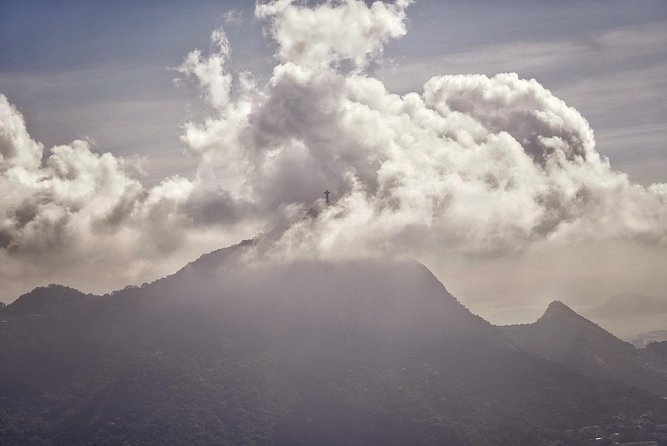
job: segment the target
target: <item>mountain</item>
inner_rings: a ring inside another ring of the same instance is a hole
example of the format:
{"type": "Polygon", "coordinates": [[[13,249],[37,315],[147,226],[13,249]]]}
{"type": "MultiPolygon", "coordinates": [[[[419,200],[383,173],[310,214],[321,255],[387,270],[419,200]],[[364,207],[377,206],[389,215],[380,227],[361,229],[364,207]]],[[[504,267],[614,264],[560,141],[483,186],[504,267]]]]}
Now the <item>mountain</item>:
{"type": "Polygon", "coordinates": [[[667,299],[654,297],[638,294],[618,294],[599,304],[589,307],[579,309],[582,315],[604,327],[622,339],[632,339],[639,336],[643,333],[660,330],[667,326],[667,299]]]}
{"type": "Polygon", "coordinates": [[[578,314],[560,301],[554,301],[548,307],[543,315],[534,323],[501,327],[505,334],[517,345],[524,350],[535,354],[588,376],[616,379],[642,388],[663,396],[667,394],[667,366],[650,352],[636,349],[630,344],[619,339],[596,324],[578,314]]]}
{"type": "Polygon", "coordinates": [[[658,355],[667,359],[667,341],[661,341],[657,342],[652,342],[647,345],[647,349],[653,352],[658,355]]]}
{"type": "Polygon", "coordinates": [[[628,341],[638,348],[643,348],[647,347],[649,343],[656,342],[660,342],[667,341],[667,330],[655,330],[644,333],[642,333],[633,338],[628,341]]]}
{"type": "Polygon", "coordinates": [[[667,403],[652,394],[614,382],[585,377],[516,348],[504,331],[470,314],[421,263],[400,260],[298,261],[276,264],[245,261],[252,241],[208,254],[173,275],[141,287],[132,287],[104,296],[87,295],[59,285],[36,289],[0,310],[0,445],[175,445],[244,444],[267,445],[404,445],[498,445],[583,444],[567,429],[650,412],[667,415],[667,403]]]}

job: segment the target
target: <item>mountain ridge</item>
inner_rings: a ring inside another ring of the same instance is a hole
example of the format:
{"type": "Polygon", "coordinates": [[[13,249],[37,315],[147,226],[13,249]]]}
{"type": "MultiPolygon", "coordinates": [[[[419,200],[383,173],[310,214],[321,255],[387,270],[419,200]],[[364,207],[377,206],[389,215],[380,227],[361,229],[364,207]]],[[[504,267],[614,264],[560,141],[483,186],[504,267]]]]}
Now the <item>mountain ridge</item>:
{"type": "Polygon", "coordinates": [[[0,402],[0,442],[12,446],[30,443],[83,445],[222,444],[447,444],[453,446],[544,444],[556,440],[579,444],[565,432],[579,423],[598,424],[621,414],[635,417],[647,410],[667,412],[666,403],[644,391],[585,377],[516,348],[502,331],[467,310],[426,267],[414,261],[383,259],[335,262],[301,261],[279,264],[245,264],[244,251],[252,242],[206,254],[170,276],[140,287],[130,287],[103,297],[87,296],[65,287],[43,288],[0,311],[4,321],[0,326],[0,402]],[[49,301],[48,290],[65,295],[49,301]],[[40,302],[36,308],[25,303],[40,302]]]}
{"type": "Polygon", "coordinates": [[[667,370],[655,365],[655,358],[648,358],[649,353],[635,349],[631,344],[620,339],[597,324],[582,316],[560,301],[555,301],[549,304],[543,315],[533,323],[503,326],[503,330],[515,344],[524,350],[558,363],[587,376],[616,379],[645,389],[661,395],[667,395],[667,370]],[[652,366],[648,367],[647,358],[651,360],[652,366]]]}

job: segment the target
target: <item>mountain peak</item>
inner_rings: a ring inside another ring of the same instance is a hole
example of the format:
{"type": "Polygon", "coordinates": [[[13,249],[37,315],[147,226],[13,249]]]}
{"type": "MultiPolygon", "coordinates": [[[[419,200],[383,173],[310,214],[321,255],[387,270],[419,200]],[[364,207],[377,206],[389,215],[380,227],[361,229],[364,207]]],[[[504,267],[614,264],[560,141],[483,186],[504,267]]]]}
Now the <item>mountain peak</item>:
{"type": "Polygon", "coordinates": [[[530,325],[547,329],[557,329],[556,335],[559,337],[577,336],[582,339],[585,338],[594,338],[620,345],[625,349],[632,346],[621,340],[594,322],[579,314],[562,302],[555,300],[549,304],[545,312],[536,322],[530,325]]]}
{"type": "Polygon", "coordinates": [[[582,316],[581,316],[560,300],[555,300],[550,303],[540,319],[539,320],[556,318],[561,319],[564,317],[582,319],[582,316]]]}
{"type": "Polygon", "coordinates": [[[550,303],[542,316],[534,323],[521,325],[507,326],[502,329],[519,348],[560,364],[588,376],[617,379],[663,396],[667,390],[664,374],[645,366],[633,346],[619,339],[595,323],[578,314],[560,300],[550,303]]]}
{"type": "Polygon", "coordinates": [[[80,301],[91,297],[91,295],[87,295],[75,289],[62,285],[52,284],[46,287],[38,287],[31,291],[21,296],[12,303],[8,305],[6,311],[13,313],[25,313],[38,312],[48,307],[55,307],[65,305],[75,305],[80,301]]]}
{"type": "Polygon", "coordinates": [[[547,308],[550,309],[562,309],[572,311],[569,306],[568,306],[563,302],[559,300],[554,300],[549,304],[547,308]]]}
{"type": "Polygon", "coordinates": [[[621,342],[621,341],[594,322],[581,315],[561,301],[555,300],[549,304],[543,314],[533,325],[543,326],[544,325],[564,328],[568,326],[568,329],[578,333],[585,333],[592,335],[613,338],[621,342]]]}

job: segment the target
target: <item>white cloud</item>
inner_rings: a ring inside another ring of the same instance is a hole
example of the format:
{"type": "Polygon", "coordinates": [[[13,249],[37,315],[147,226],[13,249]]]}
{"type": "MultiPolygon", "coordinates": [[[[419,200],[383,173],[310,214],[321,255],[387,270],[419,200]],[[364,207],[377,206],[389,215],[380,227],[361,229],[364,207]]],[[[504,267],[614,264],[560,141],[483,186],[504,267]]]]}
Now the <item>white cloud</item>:
{"type": "Polygon", "coordinates": [[[239,10],[230,10],[223,14],[223,20],[225,25],[230,26],[240,26],[243,22],[243,11],[239,10]]]}
{"type": "Polygon", "coordinates": [[[290,62],[303,66],[327,66],[348,61],[362,68],[370,57],[379,55],[385,43],[390,39],[401,37],[406,33],[405,22],[405,10],[411,0],[398,0],[394,3],[375,1],[369,6],[358,0],[341,0],[323,3],[313,7],[302,6],[293,0],[273,0],[267,3],[258,5],[256,9],[256,15],[259,19],[269,22],[269,32],[278,45],[277,55],[281,63],[290,62]]]}
{"type": "Polygon", "coordinates": [[[211,54],[204,60],[200,51],[195,50],[188,54],[181,66],[176,69],[180,72],[197,80],[202,90],[205,100],[214,107],[221,107],[228,103],[230,99],[232,76],[227,71],[225,66],[230,55],[230,51],[229,42],[223,29],[216,29],[211,36],[211,42],[214,46],[216,51],[211,54]]]}
{"type": "Polygon", "coordinates": [[[179,70],[199,88],[211,114],[200,122],[186,122],[182,140],[200,161],[195,178],[167,178],[150,190],[131,175],[123,159],[96,154],[90,144],[82,141],[52,148],[48,159],[41,163],[42,147],[28,136],[21,115],[5,101],[2,154],[9,164],[0,177],[0,253],[5,261],[0,274],[9,277],[35,267],[34,258],[60,272],[94,258],[96,267],[125,278],[155,275],[199,249],[211,249],[261,230],[267,233],[258,248],[263,257],[278,259],[309,256],[331,258],[402,254],[431,259],[445,253],[480,259],[524,252],[538,246],[555,248],[577,242],[622,240],[641,245],[664,247],[667,242],[667,185],[658,184],[647,188],[631,183],[625,175],[614,171],[596,149],[589,122],[536,81],[520,79],[516,74],[437,76],[426,83],[422,91],[399,96],[365,71],[369,61],[379,54],[387,40],[404,35],[407,2],[367,4],[357,0],[327,2],[309,9],[287,0],[277,0],[257,7],[256,16],[265,22],[270,36],[276,40],[278,61],[266,86],[257,86],[250,74],[229,72],[230,47],[222,28],[212,34],[213,51],[209,54],[196,50],[187,55],[179,70]],[[332,190],[334,205],[326,207],[320,195],[324,189],[332,190]],[[159,267],[146,267],[167,258],[159,267]]]}
{"type": "Polygon", "coordinates": [[[393,65],[385,64],[377,70],[377,76],[391,88],[398,91],[409,91],[417,89],[435,73],[442,72],[457,74],[476,73],[492,76],[504,72],[517,72],[520,77],[535,78],[547,86],[558,96],[583,113],[593,125],[598,136],[598,149],[611,158],[612,164],[625,169],[634,180],[647,184],[665,179],[664,172],[653,166],[664,166],[667,161],[660,147],[664,147],[665,132],[654,132],[649,142],[646,135],[641,138],[646,144],[639,145],[615,138],[615,134],[621,129],[626,133],[638,133],[643,126],[662,124],[667,116],[664,98],[667,91],[667,64],[663,63],[667,55],[667,28],[664,21],[649,24],[592,32],[583,30],[566,40],[550,41],[519,41],[474,47],[462,52],[412,60],[401,60],[393,65]],[[642,162],[629,152],[643,149],[642,162]]]}
{"type": "Polygon", "coordinates": [[[231,223],[212,232],[208,221],[184,210],[198,209],[204,206],[195,202],[194,185],[190,180],[176,177],[166,179],[152,189],[146,189],[131,173],[135,169],[124,160],[108,153],[97,154],[89,141],[76,140],[70,144],[52,147],[45,156],[42,145],[32,140],[26,131],[23,116],[0,94],[0,127],[3,139],[3,162],[0,171],[0,278],[6,299],[30,286],[53,280],[81,283],[97,291],[146,278],[162,275],[183,261],[183,256],[192,256],[202,249],[201,244],[217,238],[223,244],[235,241],[241,236],[231,223]]]}
{"type": "Polygon", "coordinates": [[[0,96],[0,174],[8,170],[14,168],[26,168],[28,169],[36,167],[41,161],[42,146],[33,140],[27,132],[24,121],[14,106],[10,104],[5,96],[0,96]]]}

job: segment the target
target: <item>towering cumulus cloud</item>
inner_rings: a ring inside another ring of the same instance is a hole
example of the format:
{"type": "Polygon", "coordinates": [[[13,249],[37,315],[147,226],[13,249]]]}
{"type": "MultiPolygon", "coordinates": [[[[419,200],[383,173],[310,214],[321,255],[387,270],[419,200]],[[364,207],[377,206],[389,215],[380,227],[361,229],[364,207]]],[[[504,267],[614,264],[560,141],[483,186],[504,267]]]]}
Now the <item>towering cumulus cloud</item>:
{"type": "Polygon", "coordinates": [[[173,266],[177,259],[259,232],[265,233],[262,253],[269,258],[313,256],[333,258],[397,253],[420,256],[452,251],[471,258],[517,254],[537,244],[565,244],[580,240],[624,240],[653,245],[667,245],[667,185],[657,184],[646,188],[632,183],[596,151],[593,132],[584,118],[534,80],[521,80],[516,74],[436,76],[421,91],[400,96],[387,91],[382,83],[368,74],[369,65],[381,62],[383,45],[405,34],[407,1],[366,3],[360,0],[332,1],[309,7],[290,0],[277,0],[256,6],[256,13],[276,47],[276,65],[266,86],[257,86],[251,73],[233,73],[227,68],[231,51],[223,29],[212,32],[213,50],[209,55],[196,50],[187,55],[178,71],[198,88],[211,113],[203,122],[186,122],[182,139],[201,162],[194,179],[169,178],[150,190],[132,176],[122,159],[95,153],[85,140],[52,148],[47,152],[27,134],[22,115],[2,97],[0,103],[0,248],[2,280],[29,271],[38,280],[42,271],[64,273],[92,263],[108,272],[108,284],[150,276],[173,266]],[[320,196],[326,187],[332,192],[332,206],[325,206],[320,196]]]}

